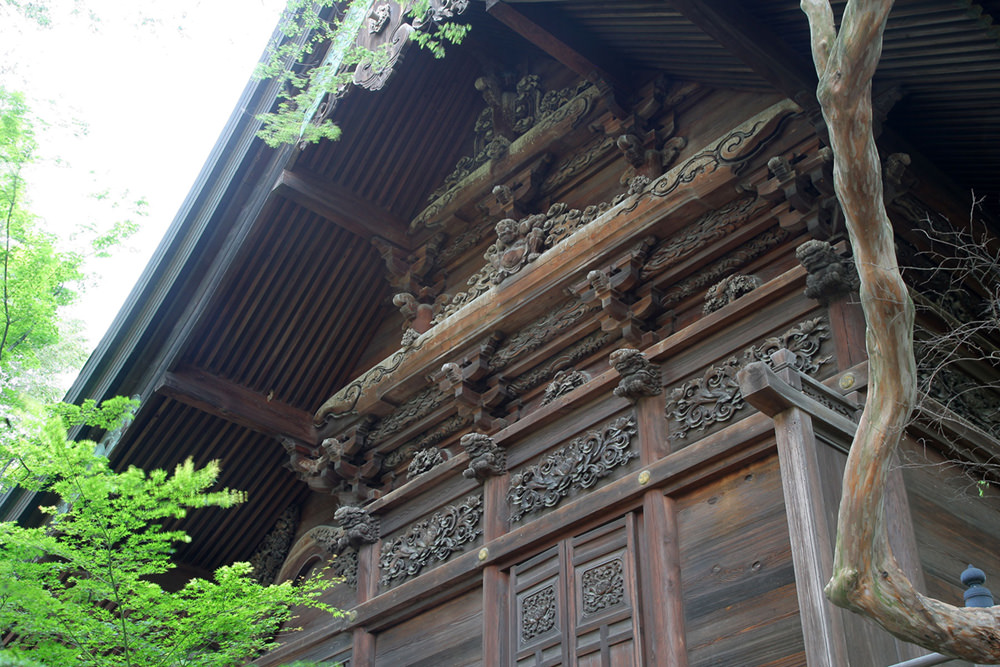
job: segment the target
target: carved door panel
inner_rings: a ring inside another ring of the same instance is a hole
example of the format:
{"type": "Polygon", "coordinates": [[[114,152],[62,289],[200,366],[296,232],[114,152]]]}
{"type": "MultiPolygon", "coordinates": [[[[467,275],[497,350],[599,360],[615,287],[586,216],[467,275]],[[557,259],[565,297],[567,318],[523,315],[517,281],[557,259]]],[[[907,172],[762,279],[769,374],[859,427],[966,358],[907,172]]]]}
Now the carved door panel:
{"type": "Polygon", "coordinates": [[[547,667],[558,665],[630,667],[641,664],[636,613],[634,516],[627,516],[583,534],[566,539],[542,553],[513,567],[510,576],[514,616],[512,644],[515,665],[547,667]]]}

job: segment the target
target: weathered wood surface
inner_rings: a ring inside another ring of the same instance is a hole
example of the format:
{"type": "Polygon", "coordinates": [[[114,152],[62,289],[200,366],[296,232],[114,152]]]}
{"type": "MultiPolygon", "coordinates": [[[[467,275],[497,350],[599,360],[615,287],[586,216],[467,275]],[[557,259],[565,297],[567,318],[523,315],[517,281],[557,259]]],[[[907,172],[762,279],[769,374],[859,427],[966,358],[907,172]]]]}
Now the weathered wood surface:
{"type": "Polygon", "coordinates": [[[424,614],[413,617],[379,633],[376,638],[373,660],[366,662],[355,659],[355,664],[361,665],[392,666],[400,665],[434,667],[442,665],[470,666],[483,664],[482,632],[483,614],[482,590],[477,589],[468,592],[445,605],[424,614]]]}
{"type": "Polygon", "coordinates": [[[796,597],[795,577],[781,488],[781,476],[777,457],[772,455],[678,496],[676,500],[687,649],[689,665],[738,665],[805,664],[805,650],[796,597]]]}

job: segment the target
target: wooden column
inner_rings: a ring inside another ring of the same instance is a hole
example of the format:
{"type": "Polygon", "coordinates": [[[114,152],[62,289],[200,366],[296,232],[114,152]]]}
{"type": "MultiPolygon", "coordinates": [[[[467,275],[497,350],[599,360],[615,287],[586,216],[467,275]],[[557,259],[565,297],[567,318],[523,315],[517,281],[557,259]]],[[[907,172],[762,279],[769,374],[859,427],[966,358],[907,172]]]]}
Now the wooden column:
{"type": "MultiPolygon", "coordinates": [[[[509,576],[496,565],[487,565],[483,571],[483,611],[482,615],[483,627],[483,664],[487,667],[505,667],[510,664],[509,593],[509,576]]],[[[508,529],[508,509],[506,499],[509,475],[496,476],[484,479],[484,544],[505,534],[508,529]]],[[[484,546],[479,559],[484,560],[489,556],[484,546]]]]}
{"type": "MultiPolygon", "coordinates": [[[[687,657],[680,575],[678,533],[674,501],[657,488],[652,488],[643,495],[643,512],[639,538],[640,551],[638,555],[641,575],[641,605],[640,609],[641,629],[641,647],[649,663],[669,667],[687,667],[687,657]]],[[[635,406],[641,463],[644,467],[656,462],[670,453],[665,412],[665,395],[661,392],[655,395],[637,397],[635,406]]],[[[636,479],[638,484],[648,484],[648,476],[640,472],[636,479]]]]}
{"type": "MultiPolygon", "coordinates": [[[[373,544],[367,544],[358,548],[358,599],[360,604],[376,596],[378,591],[378,563],[380,552],[381,540],[373,544]]],[[[375,652],[376,648],[375,635],[362,627],[354,628],[353,639],[353,653],[351,663],[358,666],[375,664],[375,652]]]]}

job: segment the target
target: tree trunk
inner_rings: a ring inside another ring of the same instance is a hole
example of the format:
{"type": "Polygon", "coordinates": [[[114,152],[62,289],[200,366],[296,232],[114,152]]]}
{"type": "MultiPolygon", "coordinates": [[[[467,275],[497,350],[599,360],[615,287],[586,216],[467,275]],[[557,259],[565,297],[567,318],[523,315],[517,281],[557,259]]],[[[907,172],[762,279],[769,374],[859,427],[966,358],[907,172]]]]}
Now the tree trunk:
{"type": "Polygon", "coordinates": [[[861,299],[867,325],[867,344],[870,367],[870,393],[846,464],[832,577],[825,592],[833,603],[868,617],[897,637],[947,655],[979,663],[1000,664],[1000,607],[978,608],[956,607],[919,594],[899,567],[889,547],[884,495],[893,455],[913,409],[917,383],[913,346],[914,309],[896,262],[892,227],[884,207],[881,166],[872,131],[871,82],[881,54],[882,36],[893,0],[849,0],[838,33],[829,0],[800,0],[809,21],[814,62],[819,78],[818,97],[828,128],[834,159],[834,183],[847,226],[860,278],[861,299]]]}

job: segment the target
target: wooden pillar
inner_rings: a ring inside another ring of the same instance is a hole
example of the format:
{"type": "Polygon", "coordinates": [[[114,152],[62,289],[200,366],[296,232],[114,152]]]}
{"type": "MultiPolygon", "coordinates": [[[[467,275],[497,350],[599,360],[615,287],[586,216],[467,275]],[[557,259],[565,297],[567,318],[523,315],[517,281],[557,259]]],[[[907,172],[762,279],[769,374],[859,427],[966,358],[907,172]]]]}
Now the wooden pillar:
{"type": "MultiPolygon", "coordinates": [[[[677,522],[674,501],[657,488],[652,488],[643,495],[643,512],[639,539],[640,551],[638,555],[641,575],[641,646],[648,663],[668,667],[687,667],[686,640],[681,590],[680,559],[677,522]]],[[[641,463],[645,467],[669,454],[670,450],[665,413],[665,396],[662,391],[654,395],[643,395],[635,399],[635,406],[641,463]]],[[[636,483],[645,484],[645,478],[640,471],[636,483]]]]}
{"type": "MultiPolygon", "coordinates": [[[[378,562],[380,554],[381,539],[373,544],[366,544],[358,547],[358,603],[362,603],[376,596],[378,592],[378,562]]],[[[375,635],[362,627],[354,628],[352,657],[351,664],[360,667],[375,664],[375,635]]]]}
{"type": "Polygon", "coordinates": [[[826,599],[823,590],[831,575],[833,547],[827,509],[824,504],[816,452],[816,441],[811,418],[804,410],[793,407],[774,415],[775,432],[796,582],[796,587],[808,665],[836,667],[849,664],[847,646],[840,612],[826,599]]]}
{"type": "MultiPolygon", "coordinates": [[[[482,618],[483,664],[487,667],[505,667],[510,664],[510,638],[509,619],[510,615],[509,588],[509,576],[496,565],[487,565],[483,572],[483,609],[482,618]]],[[[505,474],[501,476],[489,477],[484,480],[484,543],[501,536],[508,531],[508,505],[506,501],[506,494],[509,476],[505,474]]],[[[481,552],[480,557],[484,559],[489,555],[481,552]]]]}

